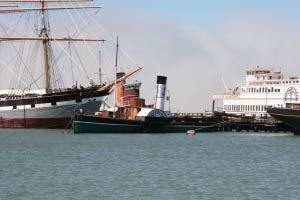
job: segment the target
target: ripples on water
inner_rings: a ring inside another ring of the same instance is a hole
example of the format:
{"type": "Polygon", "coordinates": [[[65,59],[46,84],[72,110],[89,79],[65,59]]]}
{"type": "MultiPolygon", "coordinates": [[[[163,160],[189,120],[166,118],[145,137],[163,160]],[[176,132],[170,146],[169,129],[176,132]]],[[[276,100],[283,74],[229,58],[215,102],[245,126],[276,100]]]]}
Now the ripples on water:
{"type": "Polygon", "coordinates": [[[240,200],[295,200],[300,198],[300,163],[299,159],[300,151],[300,137],[284,134],[275,134],[223,133],[198,134],[194,136],[187,136],[183,134],[150,135],[146,134],[140,135],[131,134],[127,135],[82,135],[64,134],[59,130],[0,130],[0,199],[20,199],[24,200],[43,199],[79,199],[127,199],[132,200],[139,199],[171,199],[240,200]]]}

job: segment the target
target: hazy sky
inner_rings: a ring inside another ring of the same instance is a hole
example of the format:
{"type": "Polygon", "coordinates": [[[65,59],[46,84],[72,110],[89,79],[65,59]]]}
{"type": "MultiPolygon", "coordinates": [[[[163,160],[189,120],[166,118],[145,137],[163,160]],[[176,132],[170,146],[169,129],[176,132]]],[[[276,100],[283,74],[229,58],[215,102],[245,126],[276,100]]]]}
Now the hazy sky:
{"type": "MultiPolygon", "coordinates": [[[[75,23],[79,25],[66,28],[55,29],[56,25],[51,27],[53,32],[67,31],[71,33],[80,28],[108,40],[102,46],[103,59],[102,63],[103,71],[109,79],[113,77],[114,51],[116,37],[119,36],[121,49],[120,60],[120,70],[127,70],[132,69],[138,64],[145,68],[134,77],[143,82],[141,96],[146,98],[146,103],[151,104],[155,95],[156,75],[164,75],[168,77],[168,87],[171,98],[171,107],[172,111],[189,112],[198,112],[211,109],[212,95],[218,93],[223,93],[225,89],[222,79],[228,87],[232,87],[244,79],[245,69],[259,65],[277,70],[281,70],[288,76],[300,76],[300,11],[300,1],[292,0],[281,1],[271,0],[223,0],[188,0],[184,1],[168,0],[100,0],[93,2],[104,7],[97,13],[69,11],[79,19],[72,18],[68,20],[64,18],[57,12],[50,16],[53,23],[68,25],[75,23]],[[91,19],[87,14],[93,14],[91,19]]],[[[84,63],[92,77],[96,79],[97,65],[91,64],[88,56],[92,54],[97,55],[99,45],[91,47],[87,52],[79,48],[78,53],[86,59],[84,63]]],[[[20,15],[14,15],[14,17],[1,15],[0,22],[2,26],[1,35],[10,30],[2,27],[10,27],[19,26],[20,15]]],[[[61,64],[66,71],[62,75],[71,78],[67,60],[61,64]]],[[[5,80],[1,79],[1,86],[5,84],[5,80]]],[[[82,75],[82,71],[77,73],[82,75]]],[[[1,73],[6,70],[2,69],[1,73]]]]}
{"type": "Polygon", "coordinates": [[[225,92],[223,80],[228,87],[232,87],[244,79],[244,70],[249,67],[253,67],[258,65],[283,71],[288,76],[300,76],[300,59],[299,55],[300,49],[300,28],[300,1],[250,0],[252,1],[236,0],[221,1],[213,0],[193,0],[185,1],[163,0],[130,0],[116,1],[100,1],[103,8],[100,13],[100,23],[113,35],[119,35],[123,49],[138,63],[144,66],[144,70],[136,77],[143,81],[142,95],[146,96],[150,103],[152,99],[152,91],[156,75],[168,75],[168,85],[171,95],[171,106],[173,111],[190,112],[197,112],[211,109],[211,98],[213,94],[225,92]]]}

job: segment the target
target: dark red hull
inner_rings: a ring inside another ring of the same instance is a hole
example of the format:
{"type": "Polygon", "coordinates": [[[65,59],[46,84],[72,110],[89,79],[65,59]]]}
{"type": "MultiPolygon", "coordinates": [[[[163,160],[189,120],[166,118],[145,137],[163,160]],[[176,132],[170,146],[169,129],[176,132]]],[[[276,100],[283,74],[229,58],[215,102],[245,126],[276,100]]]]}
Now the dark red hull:
{"type": "Polygon", "coordinates": [[[54,129],[58,129],[71,128],[72,124],[71,118],[30,118],[26,119],[20,118],[18,119],[0,119],[0,128],[37,128],[54,129]]]}

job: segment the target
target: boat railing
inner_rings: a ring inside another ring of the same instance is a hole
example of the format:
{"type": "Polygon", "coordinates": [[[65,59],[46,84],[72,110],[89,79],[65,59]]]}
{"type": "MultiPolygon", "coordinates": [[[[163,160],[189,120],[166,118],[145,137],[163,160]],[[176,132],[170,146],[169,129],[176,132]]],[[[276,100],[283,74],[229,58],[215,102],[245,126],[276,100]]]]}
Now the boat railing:
{"type": "Polygon", "coordinates": [[[211,114],[203,113],[172,113],[172,117],[181,118],[195,118],[206,117],[211,116],[211,114]]]}

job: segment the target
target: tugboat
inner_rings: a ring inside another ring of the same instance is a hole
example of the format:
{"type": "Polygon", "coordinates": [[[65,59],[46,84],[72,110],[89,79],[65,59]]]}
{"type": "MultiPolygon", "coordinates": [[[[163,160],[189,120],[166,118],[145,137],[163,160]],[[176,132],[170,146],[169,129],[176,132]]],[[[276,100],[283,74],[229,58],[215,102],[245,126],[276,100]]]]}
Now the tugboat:
{"type": "Polygon", "coordinates": [[[145,99],[139,98],[139,90],[140,83],[119,85],[117,91],[120,91],[116,95],[117,98],[121,100],[117,107],[112,109],[97,113],[94,115],[79,114],[75,115],[73,124],[74,128],[74,133],[184,133],[190,130],[201,130],[203,132],[208,132],[217,131],[218,127],[213,125],[220,123],[222,120],[222,116],[208,116],[201,114],[196,114],[192,115],[186,114],[173,114],[167,111],[164,111],[164,107],[166,87],[167,77],[163,76],[157,76],[157,89],[155,103],[153,106],[145,106],[145,99]],[[125,94],[123,96],[119,94],[125,94]]]}

